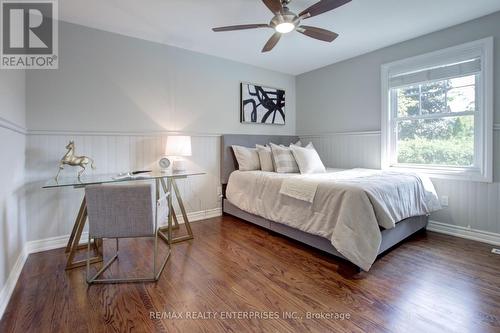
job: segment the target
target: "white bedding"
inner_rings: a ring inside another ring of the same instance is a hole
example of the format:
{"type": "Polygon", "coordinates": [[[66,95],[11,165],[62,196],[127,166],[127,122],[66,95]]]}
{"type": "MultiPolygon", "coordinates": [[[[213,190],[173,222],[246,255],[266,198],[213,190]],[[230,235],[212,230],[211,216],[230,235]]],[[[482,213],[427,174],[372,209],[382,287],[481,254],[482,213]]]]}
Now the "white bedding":
{"type": "Polygon", "coordinates": [[[429,179],[415,174],[365,169],[338,170],[330,169],[326,173],[306,175],[294,174],[282,174],[260,171],[235,171],[230,176],[226,191],[227,200],[244,211],[329,239],[337,250],[349,260],[367,272],[375,260],[381,243],[381,234],[379,226],[387,229],[395,227],[395,223],[409,217],[429,214],[430,212],[441,209],[433,186],[429,179]],[[317,183],[312,202],[280,193],[284,179],[294,179],[294,192],[301,194],[296,190],[302,186],[311,188],[311,183],[317,183]]]}
{"type": "Polygon", "coordinates": [[[303,178],[299,181],[292,177],[283,179],[280,189],[280,194],[286,195],[290,197],[305,201],[311,203],[313,203],[316,192],[319,185],[320,181],[318,180],[303,178]]]}

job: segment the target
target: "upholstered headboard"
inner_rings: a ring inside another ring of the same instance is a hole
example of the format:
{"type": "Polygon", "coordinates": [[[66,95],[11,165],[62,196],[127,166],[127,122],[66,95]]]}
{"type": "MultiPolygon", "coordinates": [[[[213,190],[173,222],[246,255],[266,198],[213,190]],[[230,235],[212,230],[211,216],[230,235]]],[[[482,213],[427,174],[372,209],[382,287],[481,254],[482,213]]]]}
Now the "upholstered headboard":
{"type": "Polygon", "coordinates": [[[232,135],[223,135],[221,139],[221,172],[220,176],[221,180],[221,184],[225,185],[228,182],[229,176],[233,171],[237,169],[237,163],[231,145],[237,145],[254,148],[256,144],[265,145],[271,142],[277,144],[289,145],[291,143],[295,143],[300,139],[296,136],[261,135],[232,135]]]}

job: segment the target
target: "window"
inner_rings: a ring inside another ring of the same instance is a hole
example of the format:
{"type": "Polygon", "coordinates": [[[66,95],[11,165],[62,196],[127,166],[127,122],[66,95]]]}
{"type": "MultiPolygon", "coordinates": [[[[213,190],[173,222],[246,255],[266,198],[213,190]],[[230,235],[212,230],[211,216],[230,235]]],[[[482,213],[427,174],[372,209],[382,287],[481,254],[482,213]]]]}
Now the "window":
{"type": "Polygon", "coordinates": [[[485,181],[492,181],[492,133],[493,129],[492,80],[493,42],[492,37],[482,40],[393,63],[382,66],[383,111],[382,136],[382,162],[384,168],[395,168],[416,169],[436,176],[485,181]]]}

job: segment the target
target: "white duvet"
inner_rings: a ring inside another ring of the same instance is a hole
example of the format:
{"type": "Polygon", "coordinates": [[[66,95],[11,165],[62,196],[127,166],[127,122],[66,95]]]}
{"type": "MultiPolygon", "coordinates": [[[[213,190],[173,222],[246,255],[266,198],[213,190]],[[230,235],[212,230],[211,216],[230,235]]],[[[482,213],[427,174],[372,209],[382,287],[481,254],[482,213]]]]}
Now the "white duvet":
{"type": "Polygon", "coordinates": [[[340,253],[367,272],[375,260],[381,243],[380,227],[388,229],[394,227],[397,222],[412,216],[426,215],[441,208],[433,186],[429,179],[415,174],[365,169],[335,170],[330,169],[324,174],[303,175],[297,174],[282,174],[260,171],[236,171],[231,174],[226,191],[226,197],[232,204],[245,211],[298,229],[309,233],[327,238],[340,253]],[[287,189],[281,189],[285,178],[289,184],[292,178],[294,187],[285,184],[287,189]],[[303,194],[299,189],[304,186],[303,194]],[[287,196],[287,191],[293,192],[287,196]]]}

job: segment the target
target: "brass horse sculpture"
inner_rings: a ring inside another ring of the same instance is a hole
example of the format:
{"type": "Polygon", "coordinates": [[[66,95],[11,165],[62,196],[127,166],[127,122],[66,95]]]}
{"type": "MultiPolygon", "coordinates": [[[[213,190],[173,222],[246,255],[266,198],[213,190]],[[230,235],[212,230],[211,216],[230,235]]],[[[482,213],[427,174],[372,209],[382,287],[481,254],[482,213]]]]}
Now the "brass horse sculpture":
{"type": "Polygon", "coordinates": [[[78,180],[86,169],[86,165],[90,163],[92,168],[95,169],[94,162],[91,158],[84,156],[75,156],[74,154],[75,148],[74,141],[70,141],[68,145],[65,147],[68,151],[67,152],[60,161],[59,170],[55,178],[56,182],[60,172],[64,169],[64,165],[77,166],[82,168],[78,173],[78,180]]]}

